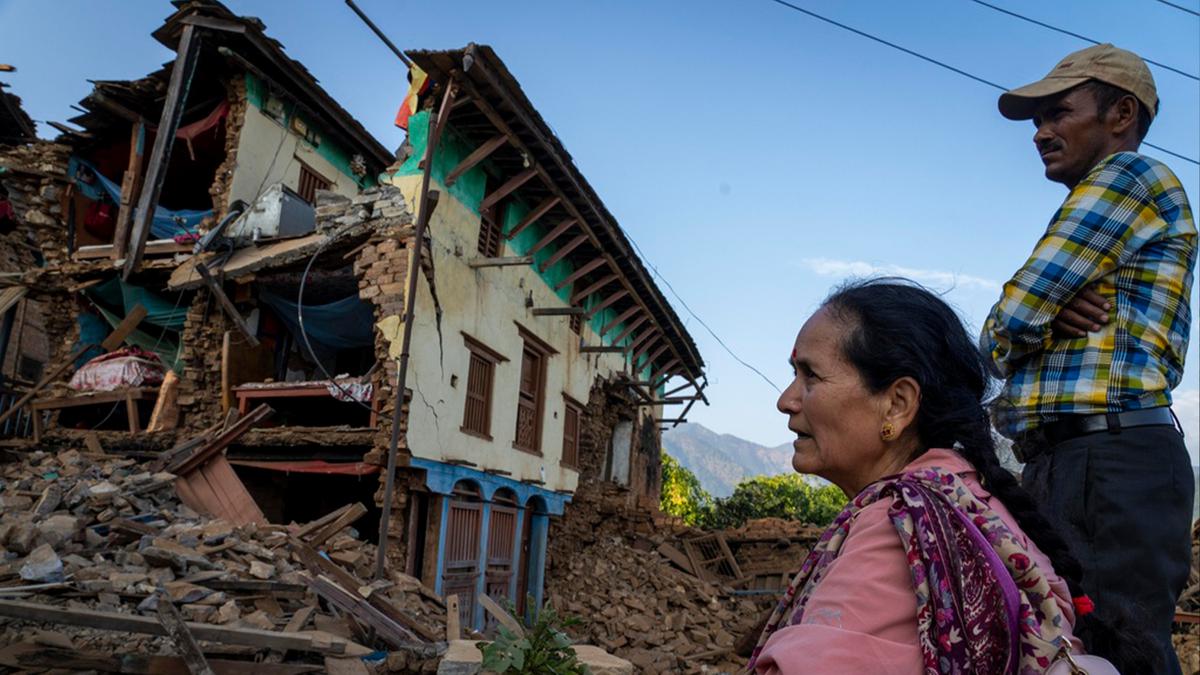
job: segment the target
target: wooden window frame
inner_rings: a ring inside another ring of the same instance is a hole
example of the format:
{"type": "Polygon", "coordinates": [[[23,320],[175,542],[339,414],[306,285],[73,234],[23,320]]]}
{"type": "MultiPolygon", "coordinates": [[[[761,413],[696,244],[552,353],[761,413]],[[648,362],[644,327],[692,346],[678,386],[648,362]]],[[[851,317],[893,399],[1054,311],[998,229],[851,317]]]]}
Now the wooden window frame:
{"type": "Polygon", "coordinates": [[[299,165],[299,175],[296,193],[302,199],[311,205],[315,206],[315,192],[318,190],[328,190],[334,185],[333,181],[327,179],[312,167],[297,158],[296,160],[299,165]],[[306,195],[307,187],[306,182],[313,184],[311,194],[306,195]],[[309,179],[306,181],[306,173],[309,179]]]}
{"type": "Polygon", "coordinates": [[[465,385],[467,389],[464,404],[463,421],[459,428],[462,433],[489,441],[494,440],[491,434],[492,410],[494,404],[495,376],[496,365],[508,359],[465,332],[461,332],[469,356],[467,376],[465,385]],[[488,369],[487,390],[483,398],[483,417],[485,430],[474,429],[467,426],[468,416],[468,409],[472,399],[470,388],[471,372],[476,359],[485,364],[488,369]]]}
{"type": "Polygon", "coordinates": [[[512,444],[514,449],[541,457],[542,455],[543,430],[545,415],[546,383],[549,357],[557,353],[549,344],[524,327],[519,322],[515,322],[523,342],[521,368],[518,372],[517,403],[517,414],[514,424],[514,438],[512,444]],[[520,444],[520,429],[522,398],[521,381],[525,360],[530,352],[538,358],[536,378],[537,389],[534,393],[532,404],[534,415],[533,423],[534,431],[533,445],[529,447],[520,444]]]}
{"type": "Polygon", "coordinates": [[[580,468],[580,449],[581,433],[585,406],[565,393],[563,394],[564,406],[563,437],[562,454],[560,464],[577,472],[580,468]],[[567,421],[572,412],[575,416],[575,426],[573,438],[568,436],[569,431],[567,421]],[[568,441],[573,442],[573,458],[568,459],[567,451],[568,441]]]}
{"type": "Polygon", "coordinates": [[[502,202],[482,211],[480,215],[480,230],[477,242],[477,251],[479,255],[486,258],[493,257],[498,257],[503,249],[504,239],[502,218],[506,204],[502,202]]]}

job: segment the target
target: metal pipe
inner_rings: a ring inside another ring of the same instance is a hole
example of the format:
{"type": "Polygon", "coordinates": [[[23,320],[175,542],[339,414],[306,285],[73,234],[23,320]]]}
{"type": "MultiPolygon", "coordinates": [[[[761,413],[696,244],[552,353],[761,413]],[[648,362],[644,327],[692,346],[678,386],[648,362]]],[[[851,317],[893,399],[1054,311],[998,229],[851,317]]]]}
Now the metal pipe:
{"type": "Polygon", "coordinates": [[[429,189],[434,155],[454,98],[456,84],[452,78],[447,84],[442,103],[436,121],[429,131],[424,159],[418,215],[414,235],[414,249],[408,273],[401,349],[397,377],[394,406],[387,461],[383,503],[380,519],[375,577],[376,581],[382,579],[386,572],[386,562],[389,535],[388,531],[395,490],[395,475],[402,409],[404,402],[418,280],[421,275],[421,258],[424,246],[425,233],[433,209],[437,204],[438,193],[429,189]]]}
{"type": "Polygon", "coordinates": [[[371,20],[355,3],[353,0],[345,0],[346,3],[359,17],[393,52],[406,66],[411,67],[411,62],[408,58],[371,20]]]}

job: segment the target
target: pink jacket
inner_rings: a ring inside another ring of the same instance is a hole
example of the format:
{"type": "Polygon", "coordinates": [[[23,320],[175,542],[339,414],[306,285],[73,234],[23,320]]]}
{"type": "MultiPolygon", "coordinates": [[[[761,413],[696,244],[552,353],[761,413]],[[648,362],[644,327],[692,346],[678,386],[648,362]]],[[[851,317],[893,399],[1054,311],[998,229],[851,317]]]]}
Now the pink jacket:
{"type": "MultiPolygon", "coordinates": [[[[921,675],[923,668],[917,633],[917,608],[910,571],[900,539],[888,517],[889,500],[881,500],[866,507],[855,516],[838,558],[831,563],[824,578],[812,593],[801,624],[780,629],[769,638],[757,663],[756,672],[785,675],[793,673],[907,675],[921,675]]],[[[977,497],[987,502],[1028,548],[1036,564],[1044,571],[1069,626],[1075,623],[1074,609],[1066,582],[1053,572],[1049,559],[1023,533],[1004,505],[980,485],[975,468],[955,451],[933,448],[904,468],[904,472],[935,467],[958,474],[977,497]]]]}

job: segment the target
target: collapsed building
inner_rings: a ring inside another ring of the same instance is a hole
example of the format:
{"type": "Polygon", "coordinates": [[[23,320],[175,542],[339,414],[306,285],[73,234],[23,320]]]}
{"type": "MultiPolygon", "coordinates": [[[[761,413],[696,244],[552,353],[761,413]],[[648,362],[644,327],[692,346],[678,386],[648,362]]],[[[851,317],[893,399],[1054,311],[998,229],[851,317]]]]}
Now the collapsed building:
{"type": "Polygon", "coordinates": [[[487,46],[407,54],[426,78],[400,154],[387,151],[251,18],[238,17],[214,0],[183,1],[152,36],[177,54],[173,62],[137,81],[99,81],[55,142],[7,136],[0,143],[4,259],[1,424],[7,445],[49,447],[95,442],[133,457],[158,457],[198,436],[247,420],[220,463],[211,462],[177,484],[185,504],[234,522],[308,522],[354,501],[372,506],[358,525],[364,539],[383,542],[389,566],[417,578],[439,595],[457,595],[462,626],[483,629],[487,621],[479,596],[510,599],[521,612],[542,605],[551,524],[588,485],[609,485],[629,508],[658,508],[661,427],[679,423],[704,395],[704,363],[694,343],[617,223],[499,57],[487,46]],[[402,397],[396,396],[403,345],[411,344],[402,397]],[[387,500],[387,467],[394,446],[395,491],[387,500]],[[115,351],[100,348],[115,333],[124,340],[115,351]]]}

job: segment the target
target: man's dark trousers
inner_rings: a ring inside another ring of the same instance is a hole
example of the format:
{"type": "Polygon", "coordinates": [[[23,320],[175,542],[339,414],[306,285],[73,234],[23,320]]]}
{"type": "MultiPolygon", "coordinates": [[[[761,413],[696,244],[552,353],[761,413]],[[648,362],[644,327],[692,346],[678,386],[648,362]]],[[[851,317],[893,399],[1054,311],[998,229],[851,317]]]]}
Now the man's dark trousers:
{"type": "Polygon", "coordinates": [[[1061,441],[1030,460],[1024,467],[1023,484],[1048,516],[1053,518],[1070,541],[1084,568],[1083,586],[1096,604],[1117,603],[1143,613],[1146,626],[1161,643],[1166,664],[1162,672],[1172,674],[1182,673],[1169,637],[1177,600],[1187,581],[1191,556],[1190,533],[1195,485],[1193,472],[1181,432],[1170,425],[1156,425],[1093,433],[1061,441]]]}

